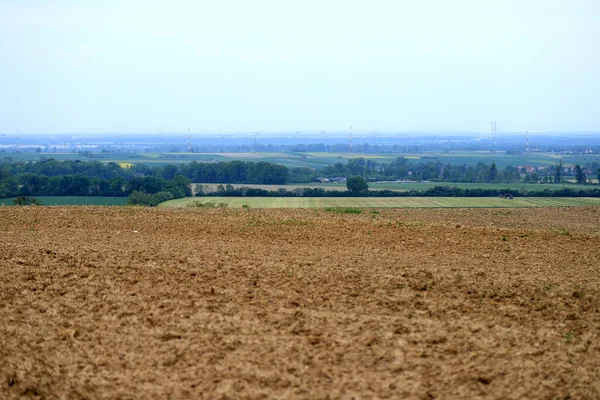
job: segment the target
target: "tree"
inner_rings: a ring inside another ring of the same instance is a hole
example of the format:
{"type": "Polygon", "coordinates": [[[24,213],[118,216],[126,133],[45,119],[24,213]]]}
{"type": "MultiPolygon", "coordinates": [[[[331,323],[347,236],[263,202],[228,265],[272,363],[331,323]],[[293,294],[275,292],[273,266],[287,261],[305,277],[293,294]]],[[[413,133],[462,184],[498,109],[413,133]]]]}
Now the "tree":
{"type": "Polygon", "coordinates": [[[495,180],[497,176],[498,172],[495,162],[493,162],[489,169],[488,177],[488,181],[491,182],[495,181],[495,180]]]}
{"type": "Polygon", "coordinates": [[[586,183],[586,176],[584,171],[581,165],[577,164],[574,166],[575,176],[577,183],[583,184],[586,183]]]}
{"type": "Polygon", "coordinates": [[[41,205],[41,203],[36,198],[32,197],[20,196],[13,200],[14,205],[18,206],[37,205],[41,205]]]}
{"type": "Polygon", "coordinates": [[[133,190],[129,195],[127,205],[131,205],[154,206],[156,202],[154,195],[139,191],[133,190]]]}
{"type": "Polygon", "coordinates": [[[449,181],[451,178],[451,173],[452,167],[450,164],[446,164],[448,165],[444,166],[442,174],[442,177],[444,181],[449,181]]]}
{"type": "Polygon", "coordinates": [[[598,178],[598,182],[600,185],[600,168],[598,168],[596,172],[597,180],[598,178]]]}
{"type": "Polygon", "coordinates": [[[563,166],[562,161],[559,161],[559,162],[556,166],[555,170],[554,183],[559,183],[561,182],[562,172],[563,166]]]}
{"type": "Polygon", "coordinates": [[[347,185],[347,190],[354,195],[358,195],[364,193],[368,191],[368,185],[366,181],[361,177],[360,176],[357,176],[353,177],[347,179],[346,187],[347,185]]]}
{"type": "Polygon", "coordinates": [[[520,177],[519,174],[518,169],[509,165],[507,165],[504,170],[505,183],[506,182],[511,182],[518,181],[520,177]]]}
{"type": "Polygon", "coordinates": [[[182,193],[183,191],[183,196],[192,196],[191,181],[189,178],[185,177],[182,175],[177,175],[173,180],[169,182],[167,186],[174,186],[178,188],[182,193]]]}
{"type": "Polygon", "coordinates": [[[176,175],[178,171],[178,167],[175,165],[165,165],[163,168],[162,174],[162,178],[166,180],[170,180],[174,178],[176,175]]]}
{"type": "Polygon", "coordinates": [[[112,178],[109,182],[109,192],[110,192],[109,196],[123,196],[124,194],[125,179],[121,177],[114,177],[116,178],[112,178]]]}

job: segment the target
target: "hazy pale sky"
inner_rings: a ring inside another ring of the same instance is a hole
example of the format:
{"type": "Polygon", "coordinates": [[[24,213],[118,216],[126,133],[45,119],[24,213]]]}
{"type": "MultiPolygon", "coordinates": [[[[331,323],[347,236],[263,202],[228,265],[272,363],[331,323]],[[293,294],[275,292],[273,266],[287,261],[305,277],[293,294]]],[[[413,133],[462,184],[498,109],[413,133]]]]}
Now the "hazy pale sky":
{"type": "Polygon", "coordinates": [[[351,124],[356,131],[467,130],[489,130],[489,120],[496,119],[499,131],[600,130],[600,0],[222,0],[170,1],[0,0],[0,133],[26,132],[182,132],[261,131],[346,130],[351,124]]]}

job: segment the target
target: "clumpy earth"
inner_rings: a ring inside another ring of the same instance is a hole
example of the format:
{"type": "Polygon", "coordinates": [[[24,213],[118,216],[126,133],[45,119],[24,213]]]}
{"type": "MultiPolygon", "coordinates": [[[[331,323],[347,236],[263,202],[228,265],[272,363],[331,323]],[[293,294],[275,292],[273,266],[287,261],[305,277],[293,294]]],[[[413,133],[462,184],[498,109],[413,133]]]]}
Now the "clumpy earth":
{"type": "Polygon", "coordinates": [[[206,209],[186,210],[86,207],[0,207],[0,398],[88,399],[281,398],[413,398],[418,399],[485,398],[600,399],[600,208],[506,209],[367,210],[355,215],[321,210],[253,210],[206,209]]]}

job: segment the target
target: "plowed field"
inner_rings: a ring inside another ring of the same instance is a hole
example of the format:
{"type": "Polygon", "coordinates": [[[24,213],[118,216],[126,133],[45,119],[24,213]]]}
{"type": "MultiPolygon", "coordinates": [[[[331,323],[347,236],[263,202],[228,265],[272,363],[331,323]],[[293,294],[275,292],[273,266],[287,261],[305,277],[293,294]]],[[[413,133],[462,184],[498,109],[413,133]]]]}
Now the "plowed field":
{"type": "Polygon", "coordinates": [[[0,398],[90,399],[213,398],[515,398],[600,398],[600,208],[382,210],[355,215],[310,210],[154,209],[83,207],[0,207],[0,398]]]}

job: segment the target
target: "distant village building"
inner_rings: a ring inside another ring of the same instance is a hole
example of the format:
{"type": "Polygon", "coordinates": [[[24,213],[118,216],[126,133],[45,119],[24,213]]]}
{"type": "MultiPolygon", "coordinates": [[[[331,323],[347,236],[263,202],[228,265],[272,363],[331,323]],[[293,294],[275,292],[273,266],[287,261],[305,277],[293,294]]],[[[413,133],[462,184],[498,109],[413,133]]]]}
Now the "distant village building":
{"type": "Polygon", "coordinates": [[[319,182],[324,183],[330,182],[335,183],[344,183],[346,182],[346,178],[344,177],[336,177],[330,178],[318,177],[320,178],[316,178],[319,182]]]}
{"type": "Polygon", "coordinates": [[[346,182],[346,178],[344,177],[333,177],[335,178],[331,178],[330,181],[336,183],[344,183],[346,182]]]}

